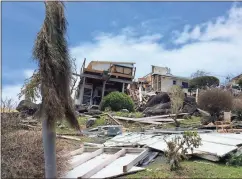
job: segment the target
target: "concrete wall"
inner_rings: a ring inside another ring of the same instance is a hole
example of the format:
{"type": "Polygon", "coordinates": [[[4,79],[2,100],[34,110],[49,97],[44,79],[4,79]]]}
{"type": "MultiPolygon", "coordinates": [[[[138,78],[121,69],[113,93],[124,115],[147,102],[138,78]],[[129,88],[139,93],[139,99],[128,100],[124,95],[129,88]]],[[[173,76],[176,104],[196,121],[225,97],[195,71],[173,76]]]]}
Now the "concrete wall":
{"type": "MultiPolygon", "coordinates": [[[[179,79],[168,77],[162,77],[161,80],[161,91],[164,92],[168,92],[169,90],[173,85],[173,80],[177,81],[176,82],[176,85],[181,86],[182,86],[182,82],[189,82],[186,80],[179,79]]],[[[183,91],[187,93],[188,93],[188,89],[184,88],[183,87],[183,91]]]]}

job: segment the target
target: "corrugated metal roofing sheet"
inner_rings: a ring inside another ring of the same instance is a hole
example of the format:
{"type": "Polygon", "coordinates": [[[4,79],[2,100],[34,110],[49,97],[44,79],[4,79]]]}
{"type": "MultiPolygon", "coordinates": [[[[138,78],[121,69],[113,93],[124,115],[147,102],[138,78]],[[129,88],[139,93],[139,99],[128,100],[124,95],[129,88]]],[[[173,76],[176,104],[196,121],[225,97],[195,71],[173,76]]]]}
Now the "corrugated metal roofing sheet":
{"type": "MultiPolygon", "coordinates": [[[[222,157],[238,148],[238,145],[242,145],[242,134],[229,134],[211,133],[207,133],[205,134],[200,134],[200,136],[202,140],[202,145],[198,148],[194,149],[193,153],[196,154],[209,154],[214,155],[220,157],[222,157]]],[[[168,148],[164,140],[164,137],[166,136],[166,140],[170,140],[176,136],[180,136],[175,134],[169,135],[157,135],[136,133],[124,133],[123,135],[119,135],[104,143],[105,146],[128,145],[135,144],[144,145],[157,150],[164,151],[168,148]]]]}

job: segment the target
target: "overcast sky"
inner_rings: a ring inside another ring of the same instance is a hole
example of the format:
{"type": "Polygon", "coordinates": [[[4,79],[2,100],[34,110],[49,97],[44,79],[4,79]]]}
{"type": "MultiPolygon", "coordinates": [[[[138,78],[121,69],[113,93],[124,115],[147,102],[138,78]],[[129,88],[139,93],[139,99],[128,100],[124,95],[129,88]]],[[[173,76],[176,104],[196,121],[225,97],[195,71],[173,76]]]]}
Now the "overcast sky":
{"type": "MultiPolygon", "coordinates": [[[[242,7],[241,3],[226,2],[68,2],[66,5],[66,15],[69,23],[68,30],[68,39],[71,56],[77,59],[77,66],[79,69],[86,57],[88,62],[92,60],[119,61],[136,62],[137,71],[136,78],[144,76],[151,71],[151,65],[166,66],[170,68],[173,75],[188,77],[197,70],[204,70],[218,77],[222,82],[227,74],[236,75],[242,72],[242,7]]],[[[4,99],[7,96],[17,100],[17,96],[24,81],[24,79],[30,77],[37,66],[31,57],[32,48],[37,33],[40,29],[44,18],[44,6],[43,2],[2,2],[2,95],[4,99]]]]}

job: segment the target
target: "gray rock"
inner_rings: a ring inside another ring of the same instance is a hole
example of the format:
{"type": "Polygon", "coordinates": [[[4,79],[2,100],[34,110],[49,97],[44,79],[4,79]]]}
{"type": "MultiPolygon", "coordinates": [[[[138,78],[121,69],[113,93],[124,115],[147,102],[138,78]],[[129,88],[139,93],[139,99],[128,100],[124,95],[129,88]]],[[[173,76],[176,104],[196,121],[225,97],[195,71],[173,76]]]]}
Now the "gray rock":
{"type": "Polygon", "coordinates": [[[96,118],[89,118],[86,122],[86,128],[92,127],[95,123],[96,119],[96,118]]]}
{"type": "Polygon", "coordinates": [[[88,107],[88,110],[99,110],[99,106],[97,105],[92,105],[88,107]]]}
{"type": "Polygon", "coordinates": [[[122,109],[121,112],[128,113],[129,113],[129,110],[125,109],[122,109]]]}
{"type": "Polygon", "coordinates": [[[20,102],[17,107],[16,110],[22,113],[25,113],[29,115],[33,115],[39,108],[39,105],[32,102],[28,100],[24,100],[20,101],[20,102]]]}

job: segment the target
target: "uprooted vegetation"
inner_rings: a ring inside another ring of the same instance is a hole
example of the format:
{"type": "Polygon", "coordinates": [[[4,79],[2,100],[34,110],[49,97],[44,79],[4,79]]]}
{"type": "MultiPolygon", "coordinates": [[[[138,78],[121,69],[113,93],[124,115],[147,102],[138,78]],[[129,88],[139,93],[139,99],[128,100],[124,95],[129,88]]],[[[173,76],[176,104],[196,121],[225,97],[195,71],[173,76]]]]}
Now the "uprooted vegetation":
{"type": "MultiPolygon", "coordinates": [[[[42,135],[41,131],[37,129],[33,130],[24,130],[20,124],[20,121],[23,120],[18,113],[2,113],[1,126],[2,124],[2,134],[1,139],[2,145],[2,162],[1,166],[2,170],[1,178],[44,178],[44,153],[42,141],[42,135]]],[[[57,152],[57,163],[58,175],[60,176],[65,170],[68,165],[67,160],[63,157],[62,153],[64,152],[67,145],[63,145],[63,141],[57,140],[56,150],[57,152]]]]}

